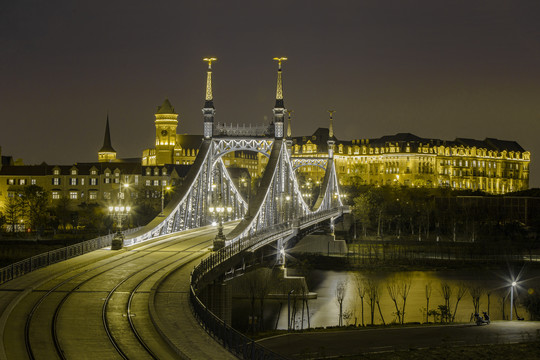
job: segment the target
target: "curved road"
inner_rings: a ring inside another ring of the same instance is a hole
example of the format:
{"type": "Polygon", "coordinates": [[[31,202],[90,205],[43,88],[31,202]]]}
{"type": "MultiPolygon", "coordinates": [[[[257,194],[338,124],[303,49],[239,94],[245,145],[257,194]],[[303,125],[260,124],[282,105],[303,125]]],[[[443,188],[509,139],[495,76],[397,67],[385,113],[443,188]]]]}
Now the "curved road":
{"type": "Polygon", "coordinates": [[[176,359],[180,358],[199,359],[217,358],[232,359],[231,355],[205,333],[192,316],[188,304],[190,271],[209,250],[216,232],[215,228],[206,227],[160,238],[151,242],[118,251],[103,249],[41,269],[6,283],[0,286],[0,335],[3,341],[0,350],[0,359],[176,359]]]}

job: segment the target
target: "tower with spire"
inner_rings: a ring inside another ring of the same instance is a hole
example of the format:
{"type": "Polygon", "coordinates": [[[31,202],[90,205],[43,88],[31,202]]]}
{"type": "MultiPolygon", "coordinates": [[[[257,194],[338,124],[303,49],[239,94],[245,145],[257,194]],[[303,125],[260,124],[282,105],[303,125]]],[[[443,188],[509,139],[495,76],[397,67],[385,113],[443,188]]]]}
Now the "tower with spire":
{"type": "Polygon", "coordinates": [[[206,90],[205,102],[204,106],[202,110],[204,119],[204,138],[208,139],[212,138],[213,134],[213,127],[215,112],[213,101],[212,86],[212,63],[218,60],[214,57],[209,57],[202,60],[208,63],[207,77],[206,90]]]}
{"type": "Polygon", "coordinates": [[[168,99],[165,99],[162,105],[158,107],[155,116],[156,139],[155,156],[155,164],[160,165],[173,163],[173,156],[176,143],[176,131],[178,124],[178,116],[168,99]]]}
{"type": "Polygon", "coordinates": [[[282,77],[282,62],[287,60],[286,56],[272,59],[278,62],[277,85],[276,92],[276,98],[275,105],[273,109],[274,123],[275,131],[275,135],[274,135],[276,139],[283,139],[284,133],[284,117],[286,110],[284,106],[283,94],[282,77]]]}
{"type": "Polygon", "coordinates": [[[334,148],[335,142],[333,126],[333,114],[337,111],[333,110],[328,110],[329,114],[330,114],[329,135],[327,143],[328,145],[329,158],[333,158],[334,148]]]}
{"type": "Polygon", "coordinates": [[[105,131],[103,144],[102,148],[98,151],[98,162],[111,162],[116,160],[116,152],[112,146],[111,141],[109,123],[109,116],[107,113],[107,118],[105,131]]]}

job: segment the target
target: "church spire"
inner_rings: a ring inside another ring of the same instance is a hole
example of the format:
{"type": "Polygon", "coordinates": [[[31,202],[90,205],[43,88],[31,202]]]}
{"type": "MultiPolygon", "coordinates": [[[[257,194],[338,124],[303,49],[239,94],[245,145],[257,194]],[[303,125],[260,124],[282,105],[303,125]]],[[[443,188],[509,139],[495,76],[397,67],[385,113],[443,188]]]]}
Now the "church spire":
{"type": "Polygon", "coordinates": [[[215,110],[213,102],[212,83],[212,63],[218,60],[214,57],[209,57],[202,60],[208,63],[207,78],[206,89],[205,102],[204,106],[202,110],[204,119],[204,137],[209,140],[213,134],[213,125],[215,110]]]}
{"type": "Polygon", "coordinates": [[[107,162],[112,161],[116,159],[116,152],[112,146],[111,141],[110,134],[109,119],[109,115],[107,114],[106,128],[105,129],[104,140],[102,148],[99,150],[98,155],[98,160],[101,162],[107,162]]]}
{"type": "Polygon", "coordinates": [[[328,110],[328,111],[330,115],[329,133],[329,138],[332,138],[334,136],[333,123],[333,114],[337,111],[333,110],[328,110]]]}

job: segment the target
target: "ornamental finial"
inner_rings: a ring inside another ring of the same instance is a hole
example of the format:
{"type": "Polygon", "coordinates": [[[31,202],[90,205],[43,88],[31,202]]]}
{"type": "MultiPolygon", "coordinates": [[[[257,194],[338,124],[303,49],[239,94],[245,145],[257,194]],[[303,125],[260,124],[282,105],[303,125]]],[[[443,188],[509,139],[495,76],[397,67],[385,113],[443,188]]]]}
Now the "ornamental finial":
{"type": "Polygon", "coordinates": [[[281,65],[282,67],[282,62],[287,60],[287,58],[285,57],[276,57],[272,59],[279,62],[278,63],[278,75],[277,79],[276,100],[276,108],[281,107],[279,108],[284,108],[283,101],[283,97],[282,80],[282,76],[281,74],[282,70],[281,65]]]}
{"type": "Polygon", "coordinates": [[[214,63],[218,59],[214,57],[208,57],[210,58],[205,58],[202,60],[208,63],[207,79],[206,90],[206,96],[205,98],[206,102],[210,102],[213,100],[212,87],[212,69],[211,65],[213,61],[214,63]]]}
{"type": "Polygon", "coordinates": [[[328,110],[328,111],[330,115],[330,119],[329,134],[329,138],[332,138],[334,136],[333,125],[333,114],[337,111],[333,110],[328,110]]]}
{"type": "Polygon", "coordinates": [[[287,111],[288,115],[288,119],[287,134],[287,138],[291,138],[292,134],[291,121],[291,114],[295,111],[288,109],[287,111]]]}

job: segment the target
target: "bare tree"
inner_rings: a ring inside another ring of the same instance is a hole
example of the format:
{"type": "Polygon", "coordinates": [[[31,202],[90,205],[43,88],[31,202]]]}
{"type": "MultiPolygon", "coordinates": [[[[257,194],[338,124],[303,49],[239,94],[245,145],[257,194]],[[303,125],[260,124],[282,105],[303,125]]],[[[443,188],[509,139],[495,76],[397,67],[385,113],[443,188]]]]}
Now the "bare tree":
{"type": "Polygon", "coordinates": [[[346,281],[339,281],[336,286],[336,290],[335,294],[336,298],[339,308],[339,313],[338,326],[343,326],[343,303],[345,295],[346,289],[346,281]]]}
{"type": "Polygon", "coordinates": [[[432,292],[432,283],[430,282],[428,282],[425,286],[426,305],[426,323],[430,322],[429,321],[429,302],[432,292]]]}
{"type": "Polygon", "coordinates": [[[371,325],[375,324],[374,323],[374,317],[375,307],[377,303],[379,288],[378,290],[378,285],[374,280],[370,279],[368,279],[365,283],[367,295],[368,297],[368,304],[370,308],[370,313],[371,325]]]}
{"type": "Polygon", "coordinates": [[[361,315],[362,317],[361,322],[363,327],[364,325],[364,299],[366,292],[366,284],[359,274],[356,274],[355,278],[356,284],[356,288],[359,296],[361,300],[361,315]]]}
{"type": "Polygon", "coordinates": [[[469,292],[472,298],[473,305],[475,313],[479,313],[480,309],[479,310],[480,299],[483,294],[485,291],[481,286],[477,285],[478,286],[472,286],[469,288],[469,292]]]}
{"type": "Polygon", "coordinates": [[[467,288],[465,284],[463,283],[459,283],[456,293],[456,302],[454,312],[452,316],[452,322],[454,322],[458,307],[458,305],[461,300],[466,293],[467,292],[467,288]]]}
{"type": "Polygon", "coordinates": [[[398,294],[400,293],[400,289],[401,287],[397,280],[394,277],[394,279],[387,283],[387,290],[390,297],[394,304],[396,310],[396,314],[398,323],[401,323],[401,313],[400,308],[397,302],[398,294]]]}
{"type": "Polygon", "coordinates": [[[442,282],[441,285],[441,294],[445,300],[444,307],[443,311],[441,311],[441,321],[442,321],[444,317],[444,321],[448,322],[451,320],[450,305],[450,300],[452,293],[452,289],[450,285],[446,282],[442,282]]]}
{"type": "Polygon", "coordinates": [[[405,320],[405,313],[406,303],[412,284],[411,278],[407,276],[403,279],[402,280],[400,288],[400,296],[402,300],[401,322],[401,324],[404,324],[405,320]]]}

